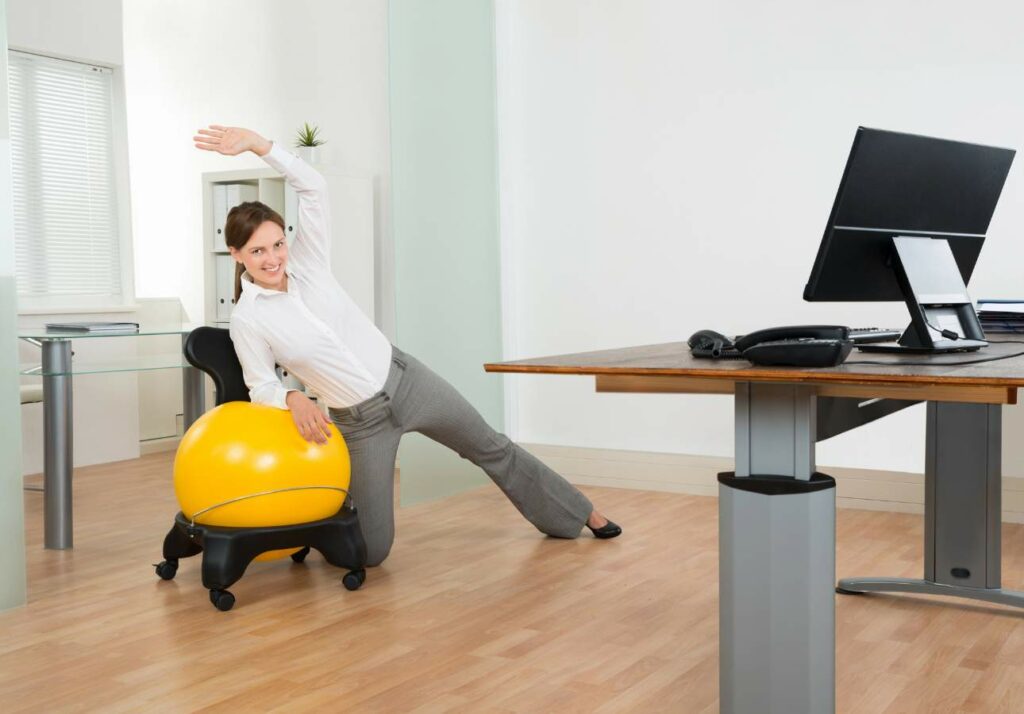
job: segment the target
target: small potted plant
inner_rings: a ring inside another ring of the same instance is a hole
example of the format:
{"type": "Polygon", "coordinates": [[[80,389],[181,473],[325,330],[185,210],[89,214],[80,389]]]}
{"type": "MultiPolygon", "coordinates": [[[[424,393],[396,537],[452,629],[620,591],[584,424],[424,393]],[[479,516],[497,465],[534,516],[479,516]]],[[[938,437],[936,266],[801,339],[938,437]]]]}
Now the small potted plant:
{"type": "Polygon", "coordinates": [[[326,144],[326,140],[321,138],[319,127],[315,125],[311,126],[307,121],[297,132],[295,146],[297,150],[297,154],[307,162],[311,164],[318,163],[320,159],[320,152],[319,147],[326,144]]]}

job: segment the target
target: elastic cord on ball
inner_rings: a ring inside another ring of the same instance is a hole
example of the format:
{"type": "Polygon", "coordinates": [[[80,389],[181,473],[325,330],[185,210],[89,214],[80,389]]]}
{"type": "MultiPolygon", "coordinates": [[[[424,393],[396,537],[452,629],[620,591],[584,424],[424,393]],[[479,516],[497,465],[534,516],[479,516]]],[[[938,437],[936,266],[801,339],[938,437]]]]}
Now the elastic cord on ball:
{"type": "Polygon", "coordinates": [[[194,513],[190,518],[190,525],[194,527],[196,523],[196,518],[208,512],[227,505],[241,501],[253,498],[291,491],[308,490],[332,490],[341,492],[348,496],[348,490],[336,486],[320,485],[307,485],[305,486],[299,486],[280,488],[237,497],[209,506],[194,513]]]}

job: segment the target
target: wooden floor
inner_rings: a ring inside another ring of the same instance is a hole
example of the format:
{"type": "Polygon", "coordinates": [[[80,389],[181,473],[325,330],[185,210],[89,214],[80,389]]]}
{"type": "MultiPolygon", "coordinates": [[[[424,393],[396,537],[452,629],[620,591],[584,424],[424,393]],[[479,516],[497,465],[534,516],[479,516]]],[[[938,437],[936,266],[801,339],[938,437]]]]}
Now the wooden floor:
{"type": "MultiPolygon", "coordinates": [[[[74,552],[44,551],[41,546],[41,493],[26,493],[30,604],[0,615],[0,712],[281,711],[446,712],[717,712],[717,504],[712,498],[588,487],[586,493],[626,529],[621,539],[563,541],[545,538],[524,522],[494,487],[400,511],[396,545],[384,567],[372,569],[362,590],[347,593],[339,583],[340,573],[314,554],[301,566],[288,560],[257,564],[232,588],[238,603],[228,614],[214,610],[200,582],[198,561],[184,560],[175,581],[162,582],[152,572],[176,506],[170,485],[171,454],[157,454],[133,461],[76,471],[74,552]]],[[[839,711],[846,712],[1024,712],[1024,614],[1006,608],[908,596],[837,597],[839,711]]],[[[901,514],[840,510],[838,575],[917,575],[921,572],[921,517],[901,514]]],[[[1024,526],[1004,526],[1004,585],[1024,589],[1024,526]]]]}

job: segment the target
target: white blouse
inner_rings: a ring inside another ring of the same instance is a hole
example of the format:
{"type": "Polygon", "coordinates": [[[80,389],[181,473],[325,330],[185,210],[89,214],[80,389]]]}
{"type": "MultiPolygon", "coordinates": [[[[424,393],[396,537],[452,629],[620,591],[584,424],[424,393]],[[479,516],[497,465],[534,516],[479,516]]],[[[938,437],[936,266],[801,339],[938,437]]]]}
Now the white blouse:
{"type": "Polygon", "coordinates": [[[267,289],[256,285],[247,273],[243,273],[241,295],[230,316],[230,334],[252,402],[288,409],[285,399],[288,391],[276,376],[275,364],[285,368],[330,407],[349,407],[371,397],[382,389],[390,368],[392,349],[390,342],[341,287],[330,271],[330,216],[326,180],[316,170],[275,143],[263,160],[282,174],[298,195],[298,214],[296,236],[288,251],[287,292],[267,289]]]}

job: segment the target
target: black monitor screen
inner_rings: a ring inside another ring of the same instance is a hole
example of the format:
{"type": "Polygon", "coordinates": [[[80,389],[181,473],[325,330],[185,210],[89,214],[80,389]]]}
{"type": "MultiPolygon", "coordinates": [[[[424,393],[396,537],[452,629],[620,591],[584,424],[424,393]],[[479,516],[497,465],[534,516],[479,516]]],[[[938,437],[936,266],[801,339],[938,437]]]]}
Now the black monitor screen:
{"type": "Polygon", "coordinates": [[[857,132],[804,296],[808,301],[902,301],[904,297],[891,266],[894,236],[925,236],[947,239],[966,285],[971,275],[1015,153],[1006,149],[860,127],[857,132]]]}

